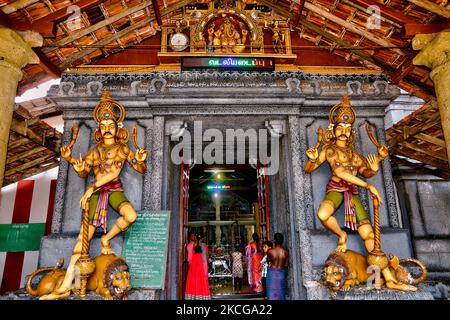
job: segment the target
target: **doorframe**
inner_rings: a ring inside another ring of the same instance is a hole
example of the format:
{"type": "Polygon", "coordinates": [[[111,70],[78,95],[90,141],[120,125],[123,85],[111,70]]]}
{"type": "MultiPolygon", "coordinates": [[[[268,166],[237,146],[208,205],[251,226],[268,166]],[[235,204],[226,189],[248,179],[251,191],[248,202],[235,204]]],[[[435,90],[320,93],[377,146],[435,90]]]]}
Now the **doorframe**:
{"type": "MultiPolygon", "coordinates": [[[[190,171],[191,169],[189,164],[182,162],[180,165],[180,183],[179,206],[179,219],[180,217],[179,232],[180,247],[179,262],[178,287],[177,291],[179,300],[184,300],[185,283],[186,283],[188,269],[187,262],[187,251],[186,251],[188,228],[189,191],[190,175],[190,171]],[[187,190],[187,197],[184,195],[187,190]],[[183,185],[187,183],[187,188],[183,185]]],[[[266,193],[265,200],[266,204],[265,217],[267,232],[267,240],[271,238],[270,219],[270,203],[269,192],[270,188],[268,179],[268,175],[264,175],[263,179],[265,187],[264,193],[266,193]]],[[[217,164],[213,165],[202,165],[207,169],[222,168],[238,170],[244,168],[248,168],[249,164],[217,164]]],[[[257,174],[258,204],[261,203],[258,181],[259,170],[266,171],[267,167],[258,163],[257,168],[254,168],[257,174]]],[[[258,208],[258,212],[254,214],[259,216],[259,221],[262,212],[262,208],[258,208]]],[[[257,231],[261,234],[261,230],[257,231]]],[[[261,240],[265,240],[262,237],[261,240]]]]}

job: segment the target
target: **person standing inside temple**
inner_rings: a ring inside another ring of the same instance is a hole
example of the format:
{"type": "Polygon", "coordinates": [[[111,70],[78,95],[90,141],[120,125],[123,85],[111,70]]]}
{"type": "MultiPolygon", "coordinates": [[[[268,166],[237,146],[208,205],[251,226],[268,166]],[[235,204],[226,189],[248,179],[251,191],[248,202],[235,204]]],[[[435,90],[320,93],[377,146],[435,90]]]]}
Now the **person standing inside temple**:
{"type": "Polygon", "coordinates": [[[201,237],[198,237],[199,241],[197,243],[194,248],[191,262],[189,268],[185,291],[185,300],[207,300],[211,299],[208,277],[207,267],[205,267],[204,258],[206,255],[207,246],[201,242],[201,237]]]}
{"type": "Polygon", "coordinates": [[[232,275],[234,279],[234,290],[238,292],[242,291],[243,271],[243,255],[240,251],[240,247],[238,243],[237,245],[236,243],[234,253],[233,251],[231,255],[232,265],[232,275]]]}
{"type": "Polygon", "coordinates": [[[271,241],[265,241],[263,244],[263,249],[264,255],[261,261],[260,270],[261,268],[261,275],[263,290],[263,294],[266,299],[267,296],[267,289],[266,280],[268,267],[267,254],[268,251],[273,248],[273,245],[271,241]]]}
{"type": "Polygon", "coordinates": [[[267,300],[286,300],[286,274],[289,263],[289,251],[283,246],[284,236],[280,233],[276,233],[274,236],[274,248],[270,249],[267,254],[267,258],[269,266],[267,274],[266,284],[267,290],[267,300]]]}
{"type": "Polygon", "coordinates": [[[208,247],[203,241],[204,236],[203,233],[197,233],[195,237],[196,237],[196,245],[200,245],[202,249],[202,259],[204,267],[206,274],[207,277],[208,275],[208,263],[209,249],[208,247]]]}
{"type": "Polygon", "coordinates": [[[263,290],[262,285],[260,265],[262,257],[262,254],[259,243],[259,236],[257,233],[253,233],[252,238],[253,239],[246,247],[247,269],[249,276],[249,284],[255,293],[261,293],[263,290]]]}
{"type": "Polygon", "coordinates": [[[197,241],[196,235],[194,232],[190,232],[188,236],[188,240],[189,242],[186,246],[188,262],[189,266],[190,265],[192,261],[192,257],[194,252],[194,248],[197,241]]]}

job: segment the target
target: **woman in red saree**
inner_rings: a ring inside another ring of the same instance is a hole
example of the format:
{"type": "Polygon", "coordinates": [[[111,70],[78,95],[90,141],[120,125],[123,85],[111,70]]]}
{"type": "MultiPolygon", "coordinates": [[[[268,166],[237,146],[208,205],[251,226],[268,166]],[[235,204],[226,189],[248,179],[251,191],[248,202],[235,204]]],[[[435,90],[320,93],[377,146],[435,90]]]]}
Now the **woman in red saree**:
{"type": "Polygon", "coordinates": [[[253,240],[247,246],[247,257],[250,261],[248,271],[251,272],[251,282],[250,284],[253,291],[260,294],[263,290],[262,281],[262,277],[260,268],[261,262],[263,255],[259,246],[259,237],[257,233],[254,233],[252,236],[253,240]]]}
{"type": "Polygon", "coordinates": [[[185,298],[187,300],[207,300],[211,298],[210,294],[210,290],[208,281],[208,277],[207,264],[205,265],[207,250],[207,246],[202,243],[198,243],[194,248],[191,261],[189,265],[188,275],[186,283],[185,298]]]}

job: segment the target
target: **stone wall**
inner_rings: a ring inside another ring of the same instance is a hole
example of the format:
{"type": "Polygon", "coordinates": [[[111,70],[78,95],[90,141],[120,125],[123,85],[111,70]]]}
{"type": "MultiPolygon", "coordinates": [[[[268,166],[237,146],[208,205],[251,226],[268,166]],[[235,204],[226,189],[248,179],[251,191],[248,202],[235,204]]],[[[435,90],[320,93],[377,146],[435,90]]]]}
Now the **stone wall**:
{"type": "MultiPolygon", "coordinates": [[[[321,265],[336,243],[336,237],[324,229],[316,217],[317,208],[324,195],[325,186],[331,174],[325,165],[311,175],[304,174],[303,167],[306,161],[305,150],[316,142],[316,129],[320,125],[325,128],[330,107],[339,102],[342,95],[349,95],[357,115],[357,147],[364,155],[375,150],[363,128],[364,121],[368,120],[376,129],[376,134],[380,142],[384,142],[384,109],[400,94],[397,88],[388,84],[382,76],[307,75],[297,72],[270,73],[226,72],[164,72],[147,74],[64,74],[60,85],[52,87],[48,94],[63,111],[65,122],[63,145],[70,141],[70,128],[75,121],[81,124],[80,134],[74,149],[74,157],[92,146],[91,137],[95,126],[91,113],[99,98],[103,86],[108,86],[112,96],[126,106],[128,119],[124,126],[130,128],[132,123],[139,123],[139,144],[149,150],[148,171],[143,177],[129,168],[125,169],[123,179],[127,196],[139,210],[172,210],[166,289],[157,293],[155,297],[162,299],[176,299],[178,295],[179,256],[181,251],[179,208],[179,167],[170,161],[170,151],[174,147],[169,135],[183,123],[191,127],[194,120],[202,120],[205,128],[249,128],[261,129],[272,123],[281,128],[280,149],[280,171],[269,178],[272,221],[272,232],[284,232],[286,245],[291,252],[288,295],[290,299],[328,299],[328,293],[318,282],[321,265]]],[[[41,241],[40,265],[54,265],[59,257],[69,258],[81,221],[78,202],[88,182],[80,179],[64,160],[59,169],[57,195],[52,234],[41,241]]],[[[395,189],[389,162],[384,161],[379,173],[369,181],[377,187],[385,200],[380,209],[383,247],[386,252],[392,252],[403,258],[413,256],[408,229],[404,227],[397,205],[395,189]]],[[[362,243],[356,234],[349,234],[349,248],[363,252],[362,243]]],[[[120,236],[111,243],[119,255],[123,241],[120,236]]],[[[372,213],[367,193],[363,190],[361,197],[366,208],[372,213]]],[[[99,254],[98,236],[93,240],[92,255],[99,254]]],[[[112,212],[109,223],[118,216],[112,212]]],[[[342,212],[336,213],[342,222],[342,212]]]]}
{"type": "Polygon", "coordinates": [[[405,219],[409,224],[415,256],[425,264],[429,271],[429,279],[433,279],[439,281],[443,281],[450,285],[450,182],[434,176],[419,174],[410,169],[403,167],[395,168],[394,175],[397,186],[402,211],[405,215],[405,219]]]}

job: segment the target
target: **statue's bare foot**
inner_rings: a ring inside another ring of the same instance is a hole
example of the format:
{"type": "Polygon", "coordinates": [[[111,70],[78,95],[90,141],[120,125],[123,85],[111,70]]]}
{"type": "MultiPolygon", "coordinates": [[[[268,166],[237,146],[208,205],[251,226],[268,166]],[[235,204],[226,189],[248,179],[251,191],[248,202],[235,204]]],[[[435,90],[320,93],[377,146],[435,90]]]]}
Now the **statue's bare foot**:
{"type": "Polygon", "coordinates": [[[114,252],[111,247],[110,244],[109,240],[105,239],[105,236],[102,236],[101,239],[101,244],[102,248],[101,253],[103,255],[107,255],[114,254],[114,252]]]}
{"type": "Polygon", "coordinates": [[[387,283],[386,281],[386,287],[390,289],[392,289],[404,291],[410,291],[414,292],[417,291],[417,288],[411,285],[405,284],[399,283],[401,284],[396,284],[396,283],[392,281],[388,281],[387,283]]]}
{"type": "Polygon", "coordinates": [[[337,248],[335,250],[338,252],[346,252],[347,248],[347,235],[344,231],[343,234],[340,238],[339,236],[338,244],[337,248]]]}
{"type": "Polygon", "coordinates": [[[69,297],[71,293],[71,289],[69,288],[59,288],[49,294],[41,296],[39,299],[40,300],[56,300],[69,297]]]}

